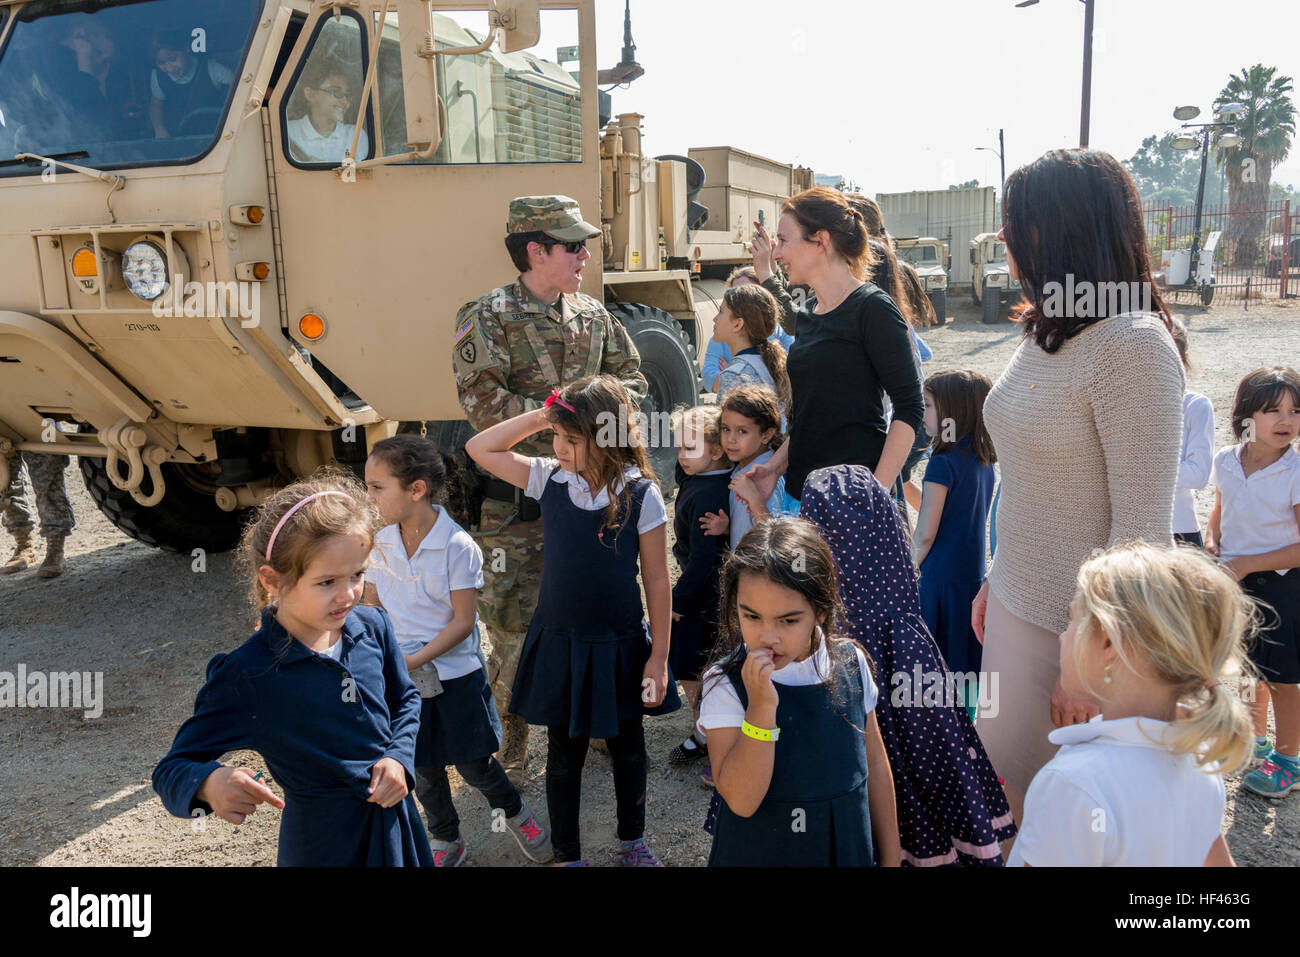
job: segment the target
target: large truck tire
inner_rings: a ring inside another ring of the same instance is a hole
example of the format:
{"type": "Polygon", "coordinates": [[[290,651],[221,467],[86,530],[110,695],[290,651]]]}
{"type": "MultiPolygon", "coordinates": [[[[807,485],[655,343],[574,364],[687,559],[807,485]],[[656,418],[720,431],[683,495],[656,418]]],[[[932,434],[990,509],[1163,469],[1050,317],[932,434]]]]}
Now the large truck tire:
{"type": "Polygon", "coordinates": [[[701,389],[701,379],[694,357],[695,348],[674,317],[663,310],[640,304],[612,303],[607,306],[610,313],[624,325],[640,354],[641,370],[649,385],[648,394],[641,406],[651,425],[649,456],[666,498],[675,489],[676,449],[667,439],[666,430],[659,427],[661,416],[680,406],[696,406],[701,389]]]}
{"type": "Polygon", "coordinates": [[[189,554],[198,547],[211,554],[226,551],[237,545],[249,515],[247,510],[227,512],[218,507],[214,499],[215,485],[210,484],[215,475],[206,466],[165,463],[160,466],[166,488],[162,501],[154,507],[141,506],[128,493],[117,488],[109,480],[104,459],[96,457],[79,457],[78,462],[87,490],[104,516],[120,531],[142,543],[168,551],[189,554]],[[212,493],[203,491],[210,486],[212,493]]]}
{"type": "Polygon", "coordinates": [[[936,315],[936,325],[941,326],[946,323],[946,291],[942,291],[929,296],[936,315]]]}
{"type": "Polygon", "coordinates": [[[998,289],[992,289],[985,285],[982,290],[982,324],[991,325],[996,324],[1000,319],[1001,293],[998,289]]]}

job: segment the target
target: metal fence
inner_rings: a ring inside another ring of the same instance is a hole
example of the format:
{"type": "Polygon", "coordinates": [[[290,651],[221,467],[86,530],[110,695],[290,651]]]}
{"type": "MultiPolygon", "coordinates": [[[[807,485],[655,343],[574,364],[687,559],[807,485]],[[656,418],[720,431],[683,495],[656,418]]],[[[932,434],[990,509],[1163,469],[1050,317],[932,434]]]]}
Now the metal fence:
{"type": "MultiPolygon", "coordinates": [[[[1276,200],[1248,209],[1232,209],[1226,204],[1204,204],[1201,219],[1201,245],[1215,231],[1222,234],[1214,253],[1213,266],[1215,297],[1245,300],[1292,297],[1300,293],[1300,223],[1288,200],[1276,200]]],[[[1178,206],[1150,201],[1143,207],[1153,267],[1159,269],[1162,251],[1191,247],[1197,211],[1194,205],[1178,206]]],[[[1161,290],[1175,301],[1189,297],[1200,298],[1196,290],[1161,290]]]]}

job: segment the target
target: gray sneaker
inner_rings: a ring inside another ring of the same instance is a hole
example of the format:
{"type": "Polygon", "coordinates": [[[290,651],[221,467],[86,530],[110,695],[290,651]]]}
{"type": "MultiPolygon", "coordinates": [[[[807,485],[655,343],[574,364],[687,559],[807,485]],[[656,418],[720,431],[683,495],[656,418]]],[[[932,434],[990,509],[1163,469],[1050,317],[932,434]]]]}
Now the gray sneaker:
{"type": "Polygon", "coordinates": [[[468,850],[467,843],[463,837],[454,842],[443,841],[430,836],[429,842],[433,855],[435,867],[460,867],[466,859],[468,850]]]}
{"type": "Polygon", "coordinates": [[[538,821],[529,806],[524,802],[519,813],[515,817],[506,819],[508,826],[524,854],[531,860],[538,863],[547,863],[553,860],[554,855],[549,834],[545,825],[538,821]]]}

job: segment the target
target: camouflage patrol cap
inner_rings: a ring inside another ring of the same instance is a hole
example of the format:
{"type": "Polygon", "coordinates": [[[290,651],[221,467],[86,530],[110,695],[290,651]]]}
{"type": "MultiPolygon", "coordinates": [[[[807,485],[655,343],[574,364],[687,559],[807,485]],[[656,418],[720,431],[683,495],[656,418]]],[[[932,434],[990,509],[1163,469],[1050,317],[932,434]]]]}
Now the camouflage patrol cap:
{"type": "Polygon", "coordinates": [[[571,242],[589,239],[601,235],[601,230],[584,221],[577,201],[568,196],[552,195],[551,196],[519,197],[512,200],[509,207],[508,234],[540,231],[557,240],[571,242]]]}

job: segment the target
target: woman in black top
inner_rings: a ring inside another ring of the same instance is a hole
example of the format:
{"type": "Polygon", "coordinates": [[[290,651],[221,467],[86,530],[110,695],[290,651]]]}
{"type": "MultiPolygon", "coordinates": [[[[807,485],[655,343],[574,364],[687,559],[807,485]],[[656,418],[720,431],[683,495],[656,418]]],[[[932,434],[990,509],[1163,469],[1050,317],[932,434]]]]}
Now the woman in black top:
{"type": "Polygon", "coordinates": [[[820,187],[800,192],[783,206],[774,253],[793,283],[811,286],[817,305],[801,310],[796,318],[795,341],[787,357],[793,404],[789,438],[769,461],[748,471],[764,495],[770,495],[778,476],[785,474],[786,495],[798,500],[807,474],[818,468],[847,464],[866,465],[886,488],[893,487],[923,419],[924,405],[907,323],[892,299],[880,288],[859,278],[870,273],[873,255],[862,215],[840,192],[820,187]],[[886,429],[882,398],[887,394],[894,406],[893,420],[886,429]]]}

